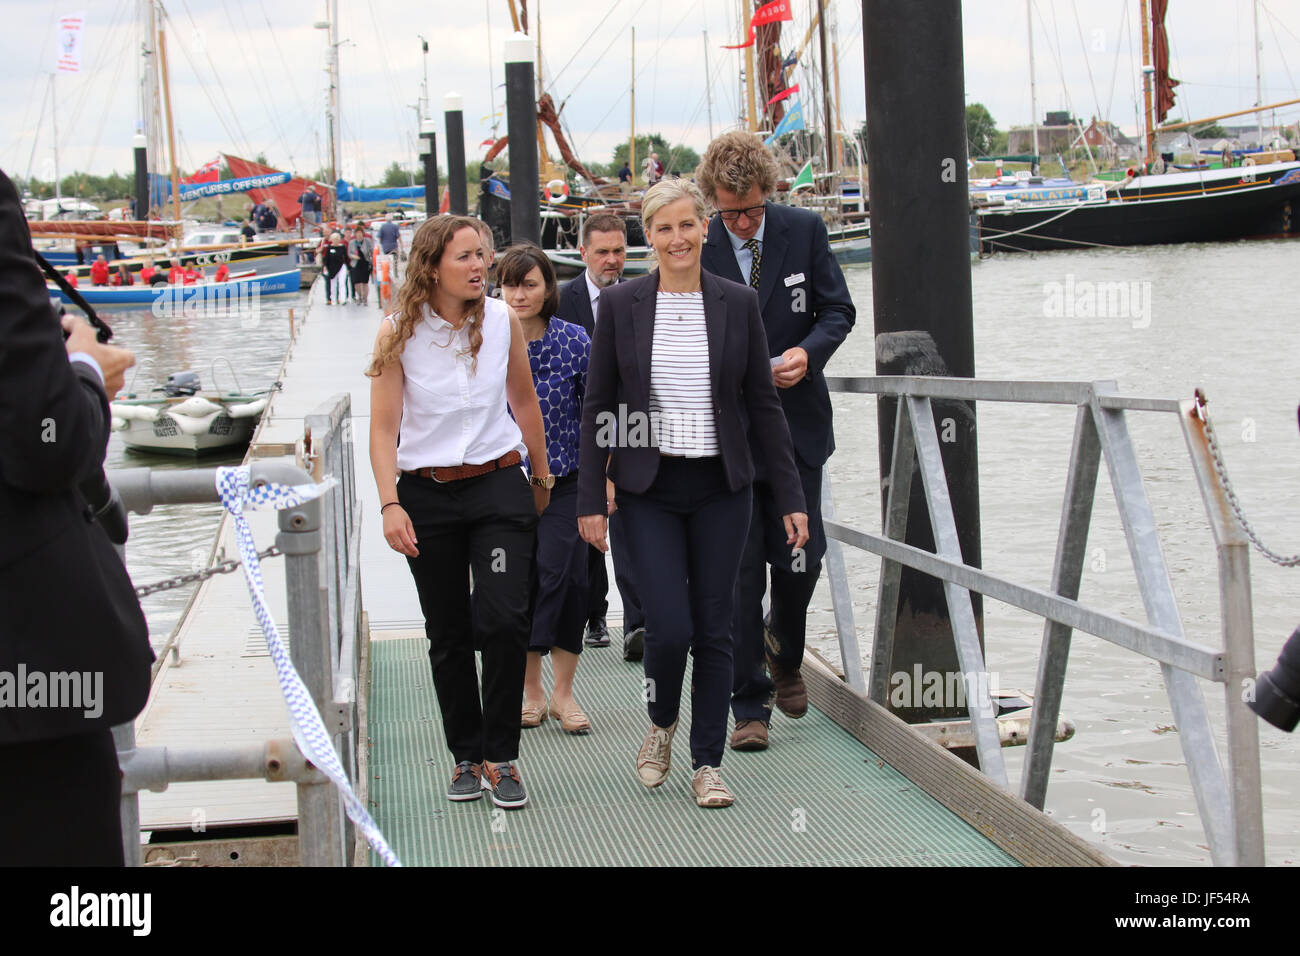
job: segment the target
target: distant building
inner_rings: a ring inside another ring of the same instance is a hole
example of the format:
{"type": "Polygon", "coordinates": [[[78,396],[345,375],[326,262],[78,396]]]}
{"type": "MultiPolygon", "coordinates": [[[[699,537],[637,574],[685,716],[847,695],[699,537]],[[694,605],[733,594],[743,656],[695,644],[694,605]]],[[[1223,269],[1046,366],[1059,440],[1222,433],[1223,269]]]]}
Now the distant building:
{"type": "Polygon", "coordinates": [[[1086,142],[1098,164],[1114,166],[1122,162],[1137,158],[1140,152],[1138,144],[1125,135],[1116,125],[1108,121],[1100,121],[1094,116],[1088,126],[1084,128],[1083,133],[1075,136],[1070,145],[1071,149],[1081,149],[1086,142]]]}
{"type": "MultiPolygon", "coordinates": [[[[1046,113],[1044,121],[1037,128],[1038,154],[1044,156],[1049,156],[1055,153],[1068,151],[1073,140],[1078,137],[1078,132],[1069,113],[1065,111],[1055,111],[1046,113]]],[[[1013,127],[1009,130],[1007,153],[1015,155],[1032,153],[1034,149],[1034,129],[1029,126],[1013,127]]]]}

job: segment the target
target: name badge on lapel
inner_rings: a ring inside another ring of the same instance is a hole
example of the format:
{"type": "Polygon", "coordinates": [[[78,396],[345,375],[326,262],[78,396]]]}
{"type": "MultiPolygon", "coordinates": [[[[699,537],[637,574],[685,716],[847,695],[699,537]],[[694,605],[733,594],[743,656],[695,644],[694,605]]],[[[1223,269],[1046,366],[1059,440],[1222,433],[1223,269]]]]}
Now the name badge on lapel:
{"type": "Polygon", "coordinates": [[[786,287],[790,287],[802,282],[805,280],[805,275],[801,272],[789,276],[784,279],[784,284],[786,287]]]}

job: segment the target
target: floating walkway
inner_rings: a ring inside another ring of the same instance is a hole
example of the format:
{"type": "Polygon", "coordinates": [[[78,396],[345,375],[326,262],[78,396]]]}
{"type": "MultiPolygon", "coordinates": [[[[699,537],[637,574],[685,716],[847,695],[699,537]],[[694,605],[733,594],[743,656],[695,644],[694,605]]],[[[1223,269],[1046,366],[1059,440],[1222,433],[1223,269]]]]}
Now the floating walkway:
{"type": "MultiPolygon", "coordinates": [[[[801,721],[775,716],[770,749],[761,753],[727,753],[723,769],[738,802],[727,810],[700,810],[691,800],[685,711],[671,778],[654,792],[641,787],[632,764],[646,727],[640,665],[622,661],[619,628],[612,646],[585,650],[577,690],[595,730],[583,738],[563,734],[554,720],[522,733],[520,764],[531,798],[527,809],[506,813],[485,800],[453,805],[444,795],[451,768],[433,689],[417,596],[405,560],[384,542],[368,455],[369,381],[363,374],[381,318],[377,307],[326,305],[318,282],[300,313],[276,394],[250,449],[252,461],[281,461],[312,470],[306,419],[344,392],[351,396],[351,426],[340,430],[354,465],[359,564],[363,627],[358,638],[359,685],[353,710],[357,789],[399,857],[408,865],[1108,865],[1110,858],[854,691],[813,654],[804,664],[812,707],[801,721]]],[[[262,744],[289,736],[289,719],[240,574],[216,577],[202,584],[170,650],[163,655],[149,704],[136,724],[140,746],[262,744]]],[[[225,862],[296,862],[297,840],[262,836],[225,842],[193,839],[199,820],[209,833],[289,833],[297,813],[294,787],[261,780],[177,783],[161,793],[140,793],[140,829],[177,842],[161,858],[217,862],[205,845],[218,846],[225,862]]],[[[284,559],[263,561],[268,598],[283,631],[287,616],[284,559]]],[[[249,515],[260,549],[272,543],[277,529],[273,513],[249,515]]],[[[228,521],[223,522],[215,550],[236,554],[228,521]]]]}

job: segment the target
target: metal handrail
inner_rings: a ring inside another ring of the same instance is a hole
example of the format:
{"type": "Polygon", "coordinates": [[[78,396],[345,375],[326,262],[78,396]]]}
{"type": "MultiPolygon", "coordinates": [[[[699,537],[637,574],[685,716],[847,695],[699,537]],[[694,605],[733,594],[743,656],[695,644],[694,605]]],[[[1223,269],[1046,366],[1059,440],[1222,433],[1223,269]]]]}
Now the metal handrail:
{"type": "MultiPolygon", "coordinates": [[[[1255,674],[1249,571],[1249,542],[1237,524],[1214,470],[1204,424],[1192,402],[1119,395],[1114,382],[1037,382],[915,376],[827,377],[829,390],[898,399],[883,537],[834,522],[829,480],[822,484],[827,538],[876,554],[883,559],[867,694],[879,704],[886,704],[900,571],[904,565],[943,581],[963,676],[983,672],[983,658],[970,601],[972,590],[1045,618],[1032,722],[1020,787],[1021,797],[1040,810],[1044,805],[1072,630],[1081,630],[1159,662],[1212,858],[1219,865],[1264,865],[1264,849],[1257,724],[1241,693],[1255,674]],[[930,400],[1075,405],[1076,423],[1050,592],[1024,585],[965,563],[960,552],[930,400]],[[1212,648],[1186,638],[1125,418],[1126,410],[1177,413],[1216,542],[1221,597],[1223,649],[1212,648]],[[1145,624],[1082,605],[1078,595],[1097,476],[1103,459],[1109,472],[1148,620],[1145,624]],[[937,548],[935,554],[903,544],[912,479],[917,470],[924,486],[937,548]],[[1227,766],[1220,762],[1197,676],[1224,685],[1228,745],[1227,766]]],[[[849,596],[842,559],[826,561],[846,678],[856,689],[864,684],[851,615],[838,607],[849,596]]],[[[997,784],[1007,786],[988,693],[970,695],[971,724],[981,767],[997,784]]]]}
{"type": "MultiPolygon", "coordinates": [[[[360,783],[357,767],[357,694],[364,681],[359,671],[358,637],[362,615],[358,561],[360,537],[355,502],[350,397],[335,396],[307,417],[308,434],[302,456],[311,472],[285,462],[257,460],[250,465],[250,482],[301,485],[333,477],[339,484],[331,493],[278,513],[277,546],[284,552],[291,659],[319,710],[351,781],[360,783]]],[[[272,740],[264,745],[190,748],[135,746],[134,722],[113,728],[123,778],[121,816],[126,864],[141,865],[138,795],[141,790],[165,790],[170,783],[256,778],[297,784],[300,863],[304,865],[349,865],[354,859],[355,832],[329,779],[308,763],[292,739],[272,740]]],[[[152,471],[144,468],[108,472],[128,511],[143,515],[159,505],[219,502],[214,469],[152,471]]]]}

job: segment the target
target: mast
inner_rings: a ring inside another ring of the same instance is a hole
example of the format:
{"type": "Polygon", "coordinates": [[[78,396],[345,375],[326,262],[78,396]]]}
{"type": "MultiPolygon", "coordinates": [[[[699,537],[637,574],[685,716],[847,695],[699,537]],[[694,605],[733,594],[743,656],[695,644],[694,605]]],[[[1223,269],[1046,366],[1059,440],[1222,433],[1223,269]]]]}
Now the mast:
{"type": "Polygon", "coordinates": [[[841,102],[841,92],[838,53],[838,43],[837,18],[832,20],[832,37],[831,47],[833,62],[833,69],[835,92],[835,114],[837,135],[835,139],[836,169],[842,171],[844,164],[842,135],[845,131],[842,117],[841,102]]]}
{"type": "Polygon", "coordinates": [[[331,177],[330,188],[334,197],[334,213],[338,216],[338,202],[337,183],[341,175],[341,135],[340,75],[338,24],[338,0],[329,0],[330,82],[330,121],[331,177]]]}
{"type": "Polygon", "coordinates": [[[1031,101],[1032,152],[1036,158],[1039,154],[1037,115],[1036,84],[1034,58],[1033,33],[1032,0],[1026,0],[1027,17],[1028,27],[1031,101]]]}
{"type": "MultiPolygon", "coordinates": [[[[758,116],[756,102],[756,86],[754,48],[751,42],[745,49],[745,70],[747,97],[746,99],[747,111],[748,129],[752,132],[759,130],[758,116]]],[[[743,0],[743,13],[742,28],[748,36],[753,15],[752,0],[743,0]]]]}
{"type": "Polygon", "coordinates": [[[51,116],[53,139],[52,138],[54,169],[56,208],[56,216],[61,213],[61,190],[59,173],[58,154],[57,113],[57,99],[55,93],[55,73],[51,71],[50,82],[51,116]]]}
{"type": "Polygon", "coordinates": [[[1154,125],[1154,112],[1152,90],[1154,79],[1154,70],[1151,60],[1151,19],[1147,0],[1140,0],[1141,33],[1144,86],[1144,100],[1146,131],[1146,162],[1151,163],[1155,155],[1156,135],[1154,125]]]}
{"type": "Polygon", "coordinates": [[[713,126],[712,109],[711,86],[708,59],[708,46],[707,28],[703,32],[705,78],[706,94],[706,104],[708,120],[708,131],[710,143],[713,139],[713,126]]]}
{"type": "MultiPolygon", "coordinates": [[[[1255,106],[1260,109],[1263,105],[1260,59],[1261,45],[1259,35],[1258,0],[1254,0],[1253,5],[1254,41],[1255,48],[1254,52],[1256,81],[1256,101],[1255,106]]],[[[1263,147],[1262,113],[1257,113],[1258,144],[1261,150],[1263,147]]]]}
{"type": "Polygon", "coordinates": [[[833,142],[835,134],[831,114],[831,102],[829,94],[829,77],[825,20],[825,0],[818,0],[819,18],[819,35],[821,86],[824,120],[824,137],[825,169],[828,174],[832,173],[836,168],[833,155],[833,142]]]}
{"type": "Polygon", "coordinates": [[[170,177],[173,211],[173,217],[178,223],[181,219],[179,200],[179,179],[176,163],[176,154],[165,45],[164,27],[160,24],[157,35],[157,44],[168,140],[170,169],[170,177]]]}
{"type": "Polygon", "coordinates": [[[635,183],[636,171],[635,117],[635,78],[636,74],[635,65],[635,29],[633,25],[631,33],[631,106],[629,144],[629,165],[632,175],[632,182],[635,183]]]}

